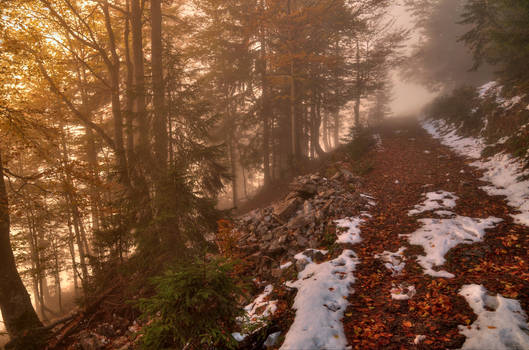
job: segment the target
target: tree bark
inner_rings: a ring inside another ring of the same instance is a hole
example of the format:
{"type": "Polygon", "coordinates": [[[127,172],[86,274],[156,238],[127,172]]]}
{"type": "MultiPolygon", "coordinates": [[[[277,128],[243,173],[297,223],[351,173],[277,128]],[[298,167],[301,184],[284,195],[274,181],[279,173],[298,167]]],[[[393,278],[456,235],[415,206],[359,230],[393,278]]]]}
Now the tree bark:
{"type": "Polygon", "coordinates": [[[361,129],[360,115],[361,92],[361,84],[360,61],[360,49],[359,42],[357,39],[356,44],[356,92],[354,110],[354,126],[357,132],[361,129]]]}
{"type": "MultiPolygon", "coordinates": [[[[269,88],[267,80],[267,71],[266,48],[266,34],[264,26],[261,26],[259,35],[261,35],[259,39],[261,47],[260,51],[261,69],[261,87],[262,91],[261,108],[261,119],[263,123],[263,162],[264,182],[264,186],[268,186],[271,182],[270,165],[270,128],[269,115],[270,111],[269,104],[269,88]]],[[[261,15],[264,16],[265,0],[261,0],[261,15]]]]}
{"type": "Polygon", "coordinates": [[[134,112],[135,116],[138,121],[138,153],[144,162],[149,156],[149,125],[146,112],[145,89],[144,59],[143,46],[142,21],[142,9],[140,4],[140,0],[131,0],[131,20],[132,46],[132,56],[134,71],[134,112]]]}
{"type": "Polygon", "coordinates": [[[233,207],[237,208],[238,204],[238,201],[239,197],[238,188],[239,185],[237,179],[237,162],[234,142],[233,138],[234,137],[230,134],[228,142],[230,161],[232,176],[232,195],[233,207]]]}
{"type": "Polygon", "coordinates": [[[130,185],[127,162],[124,146],[123,135],[123,119],[121,111],[120,92],[120,59],[118,55],[116,45],[114,33],[112,28],[108,1],[104,1],[103,6],[103,10],[105,18],[105,22],[111,54],[111,62],[108,66],[111,84],[111,104],[114,126],[114,142],[120,181],[126,188],[130,190],[130,185]]]}
{"type": "Polygon", "coordinates": [[[3,167],[1,153],[0,155],[0,307],[7,332],[13,338],[23,335],[26,331],[43,326],[42,325],[31,303],[30,297],[18,273],[15,262],[10,240],[10,222],[7,193],[3,173],[3,167]]]}
{"type": "Polygon", "coordinates": [[[167,134],[167,120],[165,111],[163,70],[162,47],[162,21],[161,0],[151,0],[151,57],[152,77],[153,99],[153,111],[154,109],[153,121],[154,153],[156,157],[157,168],[159,173],[158,176],[165,174],[167,163],[168,135],[167,134]]]}
{"type": "Polygon", "coordinates": [[[127,140],[126,144],[126,148],[128,164],[131,169],[134,162],[134,117],[133,113],[134,105],[134,95],[133,91],[134,87],[134,68],[131,60],[130,49],[130,1],[126,0],[126,7],[127,15],[125,19],[124,39],[125,53],[124,51],[126,68],[125,107],[126,131],[127,140]]]}
{"type": "MultiPolygon", "coordinates": [[[[290,50],[290,91],[290,127],[291,155],[292,157],[290,167],[294,167],[294,162],[298,157],[298,145],[297,134],[296,111],[296,96],[295,71],[295,67],[294,56],[291,49],[290,50]]],[[[287,5],[287,15],[291,16],[291,0],[288,0],[287,5]]],[[[292,32],[289,28],[289,40],[292,44],[292,32]]]]}
{"type": "Polygon", "coordinates": [[[338,112],[337,112],[335,113],[334,114],[334,125],[333,131],[334,147],[337,148],[340,144],[339,136],[340,124],[340,116],[338,112]]]}
{"type": "Polygon", "coordinates": [[[321,122],[321,116],[317,107],[316,97],[313,91],[313,95],[311,107],[311,117],[312,123],[311,138],[311,142],[314,146],[315,150],[317,154],[320,158],[324,156],[325,152],[323,150],[320,145],[319,139],[321,122]]]}

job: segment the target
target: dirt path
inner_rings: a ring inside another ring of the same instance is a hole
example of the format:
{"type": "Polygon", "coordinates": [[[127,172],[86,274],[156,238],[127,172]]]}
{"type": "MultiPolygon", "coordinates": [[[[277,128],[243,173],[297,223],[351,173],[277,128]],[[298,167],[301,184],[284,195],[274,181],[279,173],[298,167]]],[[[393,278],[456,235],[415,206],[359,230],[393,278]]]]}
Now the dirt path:
{"type": "Polygon", "coordinates": [[[360,259],[356,272],[355,292],[349,297],[350,305],[345,315],[344,324],[349,344],[355,349],[435,349],[460,348],[466,338],[459,333],[458,325],[471,324],[477,318],[466,302],[458,293],[463,285],[471,283],[482,284],[492,293],[500,293],[505,297],[518,299],[524,310],[529,312],[529,236],[528,228],[514,224],[509,214],[513,212],[501,197],[491,197],[479,188],[485,184],[479,180],[481,172],[468,165],[469,161],[456,155],[449,149],[430,137],[417,123],[403,123],[396,125],[387,126],[381,130],[382,150],[371,152],[374,170],[368,174],[362,191],[375,197],[377,204],[371,210],[372,218],[361,227],[363,241],[354,248],[360,259]],[[487,231],[484,241],[473,244],[461,244],[449,251],[442,269],[454,274],[454,278],[432,277],[423,273],[423,269],[416,261],[418,255],[424,254],[422,246],[411,246],[404,234],[410,234],[421,226],[418,219],[432,216],[427,213],[409,217],[408,212],[423,201],[423,193],[439,190],[454,192],[458,197],[457,206],[451,210],[459,215],[477,218],[498,217],[504,221],[487,231]],[[405,247],[405,268],[400,275],[394,276],[375,255],[387,251],[395,252],[401,247],[405,247]],[[391,287],[403,282],[413,285],[417,294],[408,300],[396,300],[391,297],[391,287]],[[417,335],[425,335],[418,345],[413,343],[417,335]]]}

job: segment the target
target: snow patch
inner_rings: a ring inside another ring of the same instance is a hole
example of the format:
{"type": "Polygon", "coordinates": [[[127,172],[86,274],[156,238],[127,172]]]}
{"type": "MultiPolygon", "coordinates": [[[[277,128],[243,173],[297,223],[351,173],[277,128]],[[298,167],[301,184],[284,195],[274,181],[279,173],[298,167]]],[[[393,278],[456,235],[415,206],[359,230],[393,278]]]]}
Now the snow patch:
{"type": "Polygon", "coordinates": [[[440,139],[441,142],[455,150],[458,154],[476,159],[478,159],[470,165],[485,170],[482,180],[491,183],[492,185],[482,187],[489,195],[501,195],[506,196],[507,203],[512,207],[520,211],[520,213],[511,215],[517,223],[527,226],[529,226],[529,180],[519,181],[519,177],[525,175],[529,175],[529,171],[523,171],[523,164],[506,153],[500,153],[487,159],[480,159],[481,153],[485,146],[482,140],[469,137],[464,138],[457,135],[454,128],[450,128],[442,121],[422,121],[422,127],[435,138],[440,139]]]}
{"type": "Polygon", "coordinates": [[[417,335],[414,340],[413,342],[416,346],[417,345],[425,339],[426,339],[426,336],[424,335],[417,335]]]}
{"type": "Polygon", "coordinates": [[[285,263],[280,265],[280,269],[284,269],[288,268],[294,264],[290,261],[289,261],[285,263]]]}
{"type": "Polygon", "coordinates": [[[375,254],[375,258],[380,259],[385,262],[384,266],[391,271],[393,276],[399,275],[401,273],[405,266],[406,257],[404,256],[404,252],[406,249],[406,247],[401,247],[398,251],[394,252],[385,251],[380,254],[375,254]]]}
{"type": "Polygon", "coordinates": [[[424,273],[436,277],[454,278],[454,275],[446,271],[437,271],[433,270],[433,266],[442,266],[445,262],[445,255],[449,250],[462,243],[474,243],[482,240],[485,234],[485,230],[493,227],[503,219],[492,217],[484,219],[473,218],[457,215],[453,218],[447,219],[432,219],[430,218],[417,220],[424,225],[420,229],[411,234],[408,239],[410,244],[423,246],[426,255],[418,257],[417,261],[424,269],[424,273]]]}
{"type": "Polygon", "coordinates": [[[460,199],[453,193],[441,190],[434,192],[429,192],[425,194],[426,199],[424,200],[422,204],[416,205],[413,209],[408,212],[408,215],[414,215],[428,211],[439,209],[448,209],[456,207],[456,200],[460,199]]]}
{"type": "Polygon", "coordinates": [[[346,349],[347,342],[341,320],[348,304],[346,297],[352,292],[351,285],[355,280],[353,273],[358,262],[357,254],[350,250],[344,250],[338,258],[319,264],[312,263],[299,273],[297,281],[287,282],[287,286],[298,289],[293,306],[296,311],[296,317],[287,334],[281,349],[285,350],[314,349],[346,349]]]}
{"type": "Polygon", "coordinates": [[[400,284],[398,285],[393,285],[392,289],[391,290],[391,295],[392,299],[399,300],[407,300],[413,297],[416,293],[415,287],[412,285],[408,286],[402,285],[404,284],[400,284]]]}
{"type": "Polygon", "coordinates": [[[355,244],[361,242],[360,231],[360,226],[365,220],[359,217],[351,217],[349,218],[335,220],[336,226],[339,228],[347,229],[346,231],[338,234],[338,238],[336,242],[345,244],[346,243],[355,244]]]}
{"type": "Polygon", "coordinates": [[[455,129],[447,128],[445,121],[435,120],[431,120],[427,121],[422,121],[422,127],[435,138],[441,139],[442,143],[449,147],[453,148],[455,151],[461,155],[473,158],[479,158],[483,149],[485,148],[483,141],[478,139],[461,137],[457,133],[455,129]]]}
{"type": "Polygon", "coordinates": [[[463,286],[459,293],[463,296],[478,317],[469,327],[463,326],[459,326],[461,334],[465,335],[467,338],[462,348],[464,350],[472,350],[493,349],[497,350],[520,349],[529,349],[529,329],[527,321],[527,316],[517,300],[502,297],[501,295],[491,296],[483,286],[474,284],[463,286]]]}
{"type": "Polygon", "coordinates": [[[266,286],[262,294],[261,294],[251,303],[244,307],[244,308],[251,323],[259,322],[261,318],[266,318],[274,314],[277,309],[277,301],[270,301],[269,297],[272,292],[274,288],[272,284],[266,286]]]}

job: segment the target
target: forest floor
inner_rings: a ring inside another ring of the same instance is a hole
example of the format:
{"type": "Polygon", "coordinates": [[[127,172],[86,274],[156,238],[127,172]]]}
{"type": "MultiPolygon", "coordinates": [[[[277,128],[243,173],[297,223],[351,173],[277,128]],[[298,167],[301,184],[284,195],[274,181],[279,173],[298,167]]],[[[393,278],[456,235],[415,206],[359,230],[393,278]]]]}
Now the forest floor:
{"type": "MultiPolygon", "coordinates": [[[[298,350],[335,349],[475,349],[483,350],[529,349],[529,330],[525,313],[529,312],[529,227],[515,223],[513,216],[517,213],[507,197],[490,195],[490,191],[482,187],[491,185],[481,180],[485,172],[470,164],[476,160],[461,156],[432,136],[415,120],[396,120],[387,122],[376,131],[377,146],[357,161],[369,165],[370,171],[361,177],[353,176],[351,181],[342,180],[349,171],[337,177],[342,168],[354,170],[355,164],[346,164],[337,153],[320,166],[319,173],[300,177],[319,179],[312,199],[306,200],[298,215],[281,223],[287,241],[268,237],[268,242],[284,248],[282,257],[273,259],[273,266],[279,277],[260,276],[256,265],[250,272],[259,289],[265,289],[247,308],[250,316],[258,314],[270,320],[264,338],[277,334],[268,349],[298,350]],[[317,220],[334,241],[324,246],[321,240],[307,247],[308,231],[300,227],[294,232],[289,225],[304,214],[307,205],[311,219],[315,212],[325,212],[320,205],[332,203],[333,212],[317,220]],[[325,195],[334,185],[336,195],[325,195]]],[[[133,315],[106,321],[114,327],[122,320],[128,335],[108,340],[99,326],[92,325],[84,342],[104,339],[101,349],[133,349],[133,334],[141,329],[137,323],[129,328],[133,315]]],[[[255,229],[260,220],[269,221],[276,205],[288,201],[288,187],[272,198],[258,198],[262,207],[244,215],[253,217],[253,223],[245,226],[256,239],[256,245],[267,243],[265,238],[273,229],[265,225],[265,233],[256,236],[255,229]],[[287,199],[275,203],[283,195],[287,199]]],[[[243,340],[242,349],[262,349],[262,345],[245,347],[243,340]]],[[[269,254],[261,249],[251,256],[269,254]]],[[[524,218],[528,221],[529,208],[525,207],[524,218]]],[[[237,222],[246,222],[242,215],[237,222]]],[[[74,349],[73,343],[64,347],[74,349]]]]}
{"type": "Polygon", "coordinates": [[[343,322],[348,343],[355,349],[434,349],[461,348],[467,338],[465,348],[488,349],[526,349],[529,334],[515,300],[520,301],[522,310],[529,311],[529,227],[515,224],[511,215],[516,211],[507,205],[504,197],[488,195],[481,187],[487,184],[480,180],[484,172],[470,165],[471,161],[456,154],[431,136],[416,122],[394,122],[380,129],[381,147],[367,156],[372,159],[373,169],[366,177],[361,191],[374,197],[376,204],[369,211],[371,215],[360,227],[362,241],[354,246],[359,262],[354,273],[356,279],[343,322]],[[467,301],[460,293],[463,286],[467,301]]]}

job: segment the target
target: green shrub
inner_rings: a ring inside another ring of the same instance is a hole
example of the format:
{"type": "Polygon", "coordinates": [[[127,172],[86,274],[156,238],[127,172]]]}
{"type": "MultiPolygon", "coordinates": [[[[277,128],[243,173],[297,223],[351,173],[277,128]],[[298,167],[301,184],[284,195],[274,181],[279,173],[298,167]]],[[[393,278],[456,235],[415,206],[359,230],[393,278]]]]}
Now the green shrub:
{"type": "Polygon", "coordinates": [[[455,89],[448,94],[439,96],[427,107],[426,112],[427,116],[438,119],[444,119],[460,128],[464,133],[471,134],[477,134],[483,126],[482,112],[478,110],[481,107],[478,98],[478,93],[475,88],[468,86],[464,86],[455,89]]]}
{"type": "Polygon", "coordinates": [[[143,336],[140,342],[141,348],[145,349],[184,348],[192,350],[199,349],[234,349],[237,345],[229,331],[235,327],[236,318],[244,315],[244,311],[237,302],[242,293],[231,273],[234,263],[229,263],[224,260],[217,259],[209,262],[197,260],[188,264],[180,264],[168,270],[161,276],[153,278],[157,293],[153,297],[141,299],[139,303],[139,308],[143,313],[142,317],[149,320],[148,325],[142,330],[143,336]]]}
{"type": "Polygon", "coordinates": [[[372,134],[369,129],[356,130],[351,127],[349,135],[343,139],[348,143],[344,146],[348,155],[352,160],[357,161],[360,159],[375,146],[376,142],[372,134]]]}

